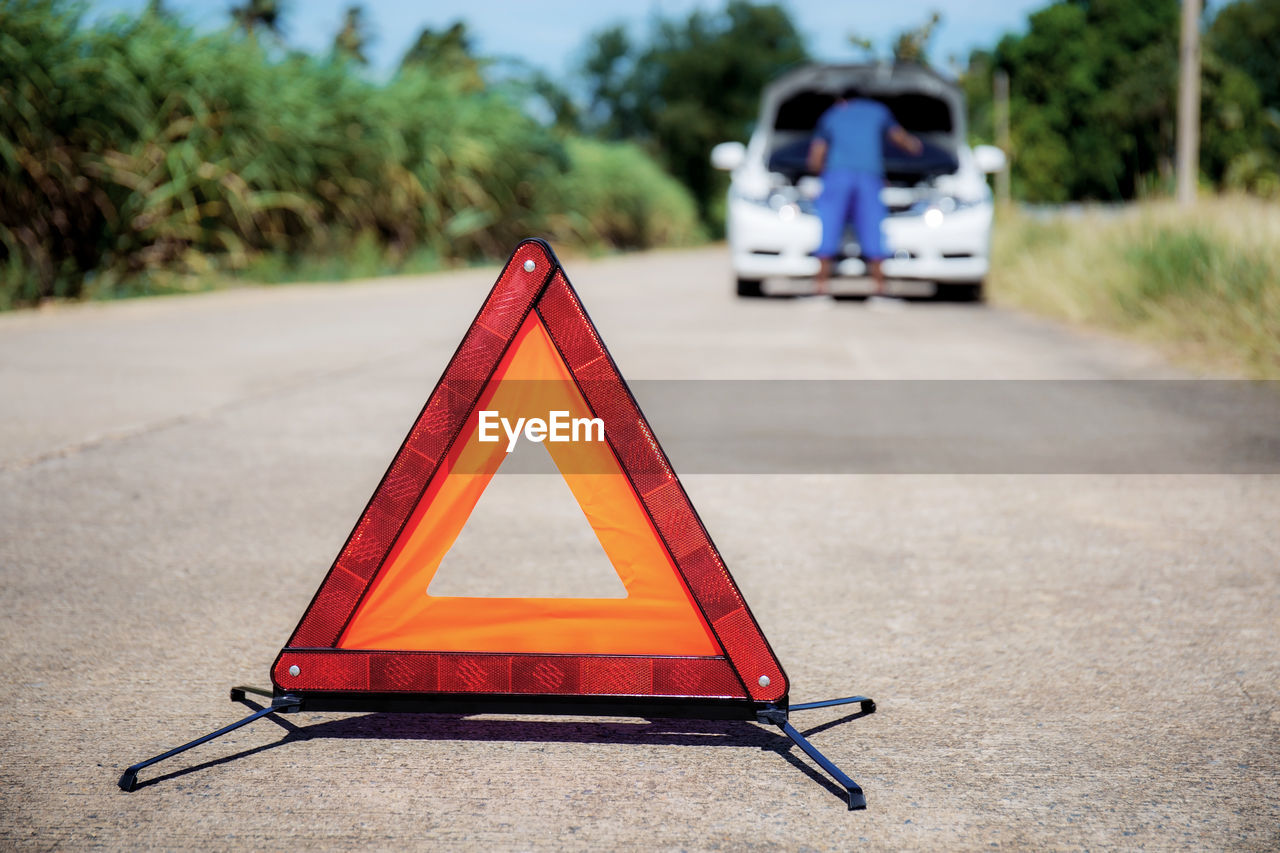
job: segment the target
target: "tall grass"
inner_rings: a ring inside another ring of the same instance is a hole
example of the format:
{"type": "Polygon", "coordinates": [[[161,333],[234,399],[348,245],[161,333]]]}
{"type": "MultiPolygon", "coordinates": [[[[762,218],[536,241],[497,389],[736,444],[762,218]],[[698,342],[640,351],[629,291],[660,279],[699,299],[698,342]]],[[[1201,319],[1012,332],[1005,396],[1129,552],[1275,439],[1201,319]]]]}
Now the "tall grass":
{"type": "Polygon", "coordinates": [[[477,85],[470,75],[420,67],[406,69],[384,84],[374,83],[346,61],[295,54],[275,58],[253,40],[229,32],[201,35],[167,16],[148,14],[93,27],[83,26],[74,7],[62,0],[0,0],[0,308],[55,297],[100,296],[151,288],[177,289],[227,270],[285,279],[300,271],[330,268],[340,278],[345,257],[374,272],[501,257],[522,237],[535,234],[586,246],[643,247],[696,240],[700,234],[692,199],[638,149],[562,139],[524,113],[516,99],[477,85]]]}
{"type": "Polygon", "coordinates": [[[1241,196],[1202,199],[1190,210],[1167,202],[1153,202],[1127,209],[1097,210],[1079,215],[1032,216],[1015,210],[1003,211],[995,229],[990,290],[993,300],[1031,309],[1073,322],[1100,326],[1151,342],[1190,365],[1260,378],[1280,378],[1280,205],[1241,196]]]}
{"type": "Polygon", "coordinates": [[[705,239],[694,198],[683,186],[664,173],[660,167],[634,144],[605,142],[583,138],[572,138],[565,142],[570,168],[556,186],[555,212],[549,217],[549,225],[558,233],[571,234],[584,244],[600,243],[621,248],[687,245],[705,239]]]}

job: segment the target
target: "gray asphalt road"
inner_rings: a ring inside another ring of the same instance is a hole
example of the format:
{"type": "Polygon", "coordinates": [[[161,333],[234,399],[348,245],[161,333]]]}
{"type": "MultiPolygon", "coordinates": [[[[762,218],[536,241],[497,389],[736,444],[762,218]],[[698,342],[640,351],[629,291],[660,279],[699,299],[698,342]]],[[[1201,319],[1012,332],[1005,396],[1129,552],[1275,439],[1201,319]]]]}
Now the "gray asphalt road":
{"type": "MultiPolygon", "coordinates": [[[[261,683],[496,274],[491,268],[405,281],[240,291],[0,316],[0,664],[7,680],[0,704],[0,847],[745,849],[1280,848],[1280,477],[1251,475],[690,475],[685,484],[792,679],[794,702],[862,692],[877,698],[879,714],[840,724],[841,711],[816,711],[795,720],[867,790],[869,810],[851,814],[784,739],[751,724],[509,717],[301,716],[288,727],[263,721],[143,774],[159,781],[126,795],[114,786],[122,767],[240,717],[225,696],[231,683],[261,683]]],[[[899,313],[875,313],[855,302],[820,311],[791,302],[734,301],[723,251],[714,249],[565,264],[627,378],[1108,379],[1179,376],[1147,351],[979,305],[913,304],[899,313]]],[[[501,477],[479,507],[460,562],[493,561],[535,591],[551,572],[598,568],[574,506],[547,476],[501,477]]]]}

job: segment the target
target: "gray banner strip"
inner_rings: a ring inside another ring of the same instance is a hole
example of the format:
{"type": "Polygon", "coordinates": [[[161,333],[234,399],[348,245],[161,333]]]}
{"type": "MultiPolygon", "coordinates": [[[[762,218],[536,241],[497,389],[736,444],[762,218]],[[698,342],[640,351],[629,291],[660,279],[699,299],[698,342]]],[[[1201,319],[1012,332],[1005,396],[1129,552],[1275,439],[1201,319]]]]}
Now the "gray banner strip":
{"type": "MultiPolygon", "coordinates": [[[[632,391],[679,474],[1028,473],[1073,474],[1280,474],[1280,382],[1196,380],[882,381],[750,381],[640,381],[631,383],[632,391]]],[[[523,448],[502,465],[501,473],[545,473],[553,471],[546,454],[523,448]]]]}

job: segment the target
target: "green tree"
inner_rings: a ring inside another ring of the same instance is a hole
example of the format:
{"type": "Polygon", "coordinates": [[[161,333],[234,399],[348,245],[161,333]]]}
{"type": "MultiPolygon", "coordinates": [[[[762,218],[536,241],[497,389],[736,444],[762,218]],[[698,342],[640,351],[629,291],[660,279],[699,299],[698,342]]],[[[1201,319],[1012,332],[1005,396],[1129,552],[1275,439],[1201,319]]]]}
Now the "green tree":
{"type": "Polygon", "coordinates": [[[1238,68],[1250,77],[1258,88],[1262,103],[1268,108],[1280,109],[1280,0],[1239,0],[1221,8],[1208,29],[1206,41],[1210,49],[1224,61],[1238,68]]]}
{"type": "Polygon", "coordinates": [[[994,121],[993,98],[993,77],[996,69],[992,51],[988,49],[975,49],[970,54],[967,65],[957,78],[965,95],[968,112],[968,131],[970,144],[996,143],[994,121]]]}
{"type": "Polygon", "coordinates": [[[363,6],[354,3],[346,8],[343,26],[335,36],[333,49],[336,55],[351,59],[363,65],[368,63],[366,52],[369,41],[363,6]]]}
{"type": "MultiPolygon", "coordinates": [[[[912,63],[925,66],[929,66],[928,49],[935,30],[942,20],[941,14],[934,10],[925,22],[917,26],[900,31],[892,40],[889,58],[894,62],[912,63]]],[[[847,35],[848,44],[867,61],[875,61],[880,57],[875,40],[855,31],[847,35]]]]}
{"type": "MultiPolygon", "coordinates": [[[[918,27],[901,32],[895,40],[893,50],[894,62],[908,62],[924,65],[928,65],[927,53],[929,44],[936,28],[941,21],[941,14],[934,10],[926,22],[918,27]]],[[[854,44],[859,44],[855,39],[854,44]]]]}
{"type": "MultiPolygon", "coordinates": [[[[961,81],[970,102],[971,133],[977,141],[992,140],[991,79],[997,68],[1010,74],[1014,192],[1023,199],[1054,202],[1076,199],[1127,199],[1171,184],[1176,106],[1179,22],[1179,0],[1062,0],[1030,15],[1026,34],[1004,36],[993,50],[974,50],[961,81]]],[[[1218,54],[1215,40],[1210,38],[1203,52],[1201,169],[1210,180],[1252,188],[1266,182],[1271,120],[1251,77],[1218,54]]],[[[1249,6],[1277,0],[1250,0],[1238,5],[1249,6]]]]}
{"type": "Polygon", "coordinates": [[[1212,21],[1206,39],[1204,92],[1206,104],[1202,111],[1204,142],[1201,162],[1228,187],[1247,190],[1271,197],[1280,196],[1280,0],[1239,0],[1223,8],[1212,21]]]}
{"type": "Polygon", "coordinates": [[[248,35],[252,37],[262,30],[277,38],[282,35],[282,27],[287,5],[283,0],[246,0],[240,5],[231,7],[231,15],[234,23],[248,35]]]}
{"type": "Polygon", "coordinates": [[[633,76],[635,71],[636,49],[623,26],[615,25],[599,31],[590,38],[586,56],[581,67],[581,73],[587,84],[587,119],[599,134],[609,138],[632,138],[642,136],[645,130],[642,125],[633,76]]]}
{"type": "Polygon", "coordinates": [[[540,101],[551,119],[551,126],[557,131],[564,134],[578,133],[581,129],[582,121],[581,111],[576,101],[567,89],[540,70],[529,71],[527,76],[529,92],[540,101]]]}
{"type": "Polygon", "coordinates": [[[657,18],[647,43],[635,45],[621,27],[611,27],[592,36],[581,71],[588,93],[587,119],[597,133],[607,138],[639,140],[653,150],[671,172],[692,191],[706,220],[717,219],[713,203],[724,191],[724,177],[710,168],[708,151],[720,141],[746,138],[757,112],[761,89],[781,72],[809,57],[802,38],[783,6],[731,0],[722,11],[712,14],[696,11],[683,18],[657,18]]]}
{"type": "Polygon", "coordinates": [[[1204,52],[1202,81],[1201,138],[1200,166],[1203,173],[1224,187],[1271,196],[1280,195],[1280,118],[1274,109],[1268,110],[1263,102],[1261,91],[1255,80],[1239,68],[1223,59],[1210,49],[1204,52]]]}
{"type": "Polygon", "coordinates": [[[485,63],[476,56],[471,37],[464,21],[457,21],[441,32],[428,27],[422,30],[401,61],[401,70],[416,68],[434,74],[446,75],[458,80],[466,91],[477,91],[484,88],[483,70],[485,63]]]}
{"type": "Polygon", "coordinates": [[[970,57],[971,76],[964,84],[979,110],[989,110],[990,73],[999,67],[1010,75],[1014,186],[1020,197],[1041,201],[1060,201],[1076,198],[1118,199],[1134,197],[1146,176],[1165,171],[1172,146],[1179,8],[1176,0],[1064,0],[1030,15],[1026,34],[1004,36],[992,52],[977,52],[970,57]]]}

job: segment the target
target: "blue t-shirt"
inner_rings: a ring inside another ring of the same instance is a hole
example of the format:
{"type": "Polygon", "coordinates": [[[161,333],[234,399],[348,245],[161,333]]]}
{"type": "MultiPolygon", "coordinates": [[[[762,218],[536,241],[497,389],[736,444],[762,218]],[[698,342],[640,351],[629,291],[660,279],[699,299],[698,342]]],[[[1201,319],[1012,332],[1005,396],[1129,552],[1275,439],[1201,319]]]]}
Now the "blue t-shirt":
{"type": "Polygon", "coordinates": [[[888,129],[897,123],[889,109],[879,102],[859,98],[836,104],[823,113],[818,122],[814,137],[824,140],[828,147],[824,169],[837,169],[883,175],[883,138],[888,129]]]}

